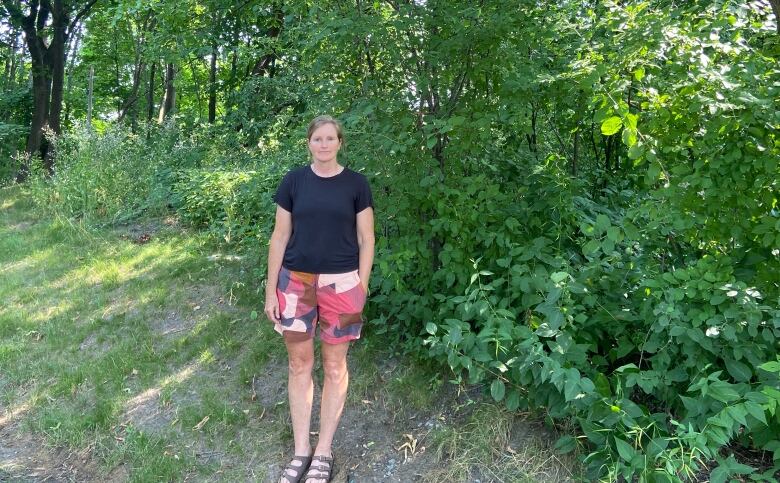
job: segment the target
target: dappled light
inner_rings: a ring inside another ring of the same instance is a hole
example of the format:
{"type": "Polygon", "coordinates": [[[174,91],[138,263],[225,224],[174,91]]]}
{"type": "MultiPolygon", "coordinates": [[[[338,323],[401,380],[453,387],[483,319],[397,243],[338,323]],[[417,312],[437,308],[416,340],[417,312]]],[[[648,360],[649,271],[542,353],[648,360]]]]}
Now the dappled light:
{"type": "Polygon", "coordinates": [[[9,408],[0,408],[4,410],[0,416],[0,430],[8,425],[14,423],[33,407],[33,402],[29,400],[9,408]]]}
{"type": "Polygon", "coordinates": [[[121,420],[131,422],[141,417],[137,413],[141,412],[148,404],[156,405],[160,404],[159,398],[161,390],[173,384],[181,384],[186,382],[199,368],[201,362],[195,362],[187,365],[177,372],[167,376],[156,385],[147,389],[124,402],[121,420]]]}

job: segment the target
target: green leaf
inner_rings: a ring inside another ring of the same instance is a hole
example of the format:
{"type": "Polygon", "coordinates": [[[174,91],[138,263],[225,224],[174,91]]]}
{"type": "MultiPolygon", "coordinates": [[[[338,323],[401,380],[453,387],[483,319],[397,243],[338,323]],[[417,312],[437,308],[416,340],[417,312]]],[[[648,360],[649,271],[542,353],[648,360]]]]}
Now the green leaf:
{"type": "Polygon", "coordinates": [[[564,454],[568,453],[572,451],[576,448],[576,440],[573,436],[569,435],[564,435],[557,440],[553,448],[559,452],[559,453],[564,454]]]}
{"type": "Polygon", "coordinates": [[[431,322],[427,322],[426,325],[426,332],[432,335],[435,335],[437,331],[437,326],[435,323],[431,322]]]}
{"type": "Polygon", "coordinates": [[[651,440],[647,446],[647,454],[653,458],[657,457],[661,453],[668,447],[669,441],[668,439],[662,437],[658,437],[651,440]]]}
{"type": "Polygon", "coordinates": [[[625,441],[621,439],[616,437],[615,440],[616,447],[619,454],[622,459],[628,462],[632,460],[636,453],[634,449],[625,441]]]}
{"type": "Polygon", "coordinates": [[[490,389],[491,395],[495,401],[500,401],[504,398],[505,392],[505,386],[503,381],[496,378],[491,385],[490,389]]]}
{"type": "Polygon", "coordinates": [[[624,222],[623,227],[626,237],[631,240],[637,240],[640,236],[638,228],[633,224],[629,222],[624,222]]]}
{"type": "Polygon", "coordinates": [[[752,372],[748,366],[744,363],[736,360],[730,359],[725,359],[725,365],[728,372],[737,382],[748,382],[752,377],[752,372]]]}
{"type": "Polygon", "coordinates": [[[458,126],[464,123],[465,122],[465,118],[461,116],[455,116],[449,119],[449,123],[453,126],[458,126]]]}
{"type": "Polygon", "coordinates": [[[709,479],[710,483],[724,483],[727,481],[728,473],[727,469],[720,466],[711,471],[709,479]]]}
{"type": "Polygon", "coordinates": [[[256,320],[258,317],[258,312],[253,310],[250,314],[250,319],[252,320],[256,320]]]}
{"type": "Polygon", "coordinates": [[[637,130],[632,128],[625,128],[622,133],[622,141],[625,145],[629,147],[633,147],[637,142],[637,130]]]}
{"type": "Polygon", "coordinates": [[[510,388],[506,397],[506,406],[509,411],[516,411],[520,405],[520,394],[518,390],[514,388],[510,388]]]}
{"type": "Polygon", "coordinates": [[[645,71],[644,67],[637,67],[639,68],[635,69],[633,73],[635,80],[640,81],[642,80],[645,75],[645,71]]]}
{"type": "Polygon", "coordinates": [[[558,283],[559,283],[570,276],[567,272],[559,271],[561,272],[555,272],[551,274],[551,278],[553,282],[558,283]]]}
{"type": "Polygon", "coordinates": [[[605,375],[601,373],[597,373],[594,382],[596,390],[601,396],[606,397],[611,396],[611,387],[608,379],[605,375]]]}
{"type": "Polygon", "coordinates": [[[734,389],[734,385],[723,381],[716,381],[709,385],[708,392],[714,398],[722,402],[727,403],[737,400],[740,397],[738,392],[734,389]]]}
{"type": "Polygon", "coordinates": [[[730,475],[746,475],[755,472],[755,469],[749,466],[737,462],[733,455],[728,455],[730,456],[726,459],[717,458],[718,463],[718,467],[713,470],[710,475],[710,483],[725,483],[730,475]]]}
{"type": "Polygon", "coordinates": [[[637,127],[638,116],[635,114],[631,113],[627,113],[625,114],[624,123],[625,127],[630,130],[636,131],[637,127]]]}
{"type": "Polygon", "coordinates": [[[765,371],[770,372],[780,373],[780,361],[769,361],[758,366],[760,370],[761,369],[765,371]]]}
{"type": "Polygon", "coordinates": [[[746,409],[743,404],[739,404],[725,408],[728,413],[730,417],[738,423],[743,426],[747,426],[747,422],[745,417],[748,413],[746,409]]]}
{"type": "Polygon", "coordinates": [[[661,174],[661,166],[657,162],[653,162],[648,165],[647,175],[648,181],[653,182],[657,181],[661,174]]]}
{"type": "Polygon", "coordinates": [[[613,116],[608,118],[602,123],[601,128],[601,133],[606,136],[613,135],[619,131],[623,124],[622,119],[618,116],[613,116]]]}
{"type": "Polygon", "coordinates": [[[596,219],[596,228],[598,228],[600,232],[602,232],[608,229],[611,225],[610,218],[603,214],[599,214],[596,219]]]}
{"type": "Polygon", "coordinates": [[[590,241],[586,243],[583,247],[583,253],[587,255],[595,253],[600,247],[601,245],[599,241],[597,240],[590,240],[590,241]]]}
{"type": "Polygon", "coordinates": [[[642,157],[645,152],[645,147],[641,142],[637,142],[632,145],[628,151],[628,155],[629,159],[636,160],[642,157]]]}
{"type": "Polygon", "coordinates": [[[744,404],[746,410],[747,410],[748,414],[764,424],[768,424],[765,416],[765,412],[763,408],[758,404],[752,401],[746,401],[744,404]]]}

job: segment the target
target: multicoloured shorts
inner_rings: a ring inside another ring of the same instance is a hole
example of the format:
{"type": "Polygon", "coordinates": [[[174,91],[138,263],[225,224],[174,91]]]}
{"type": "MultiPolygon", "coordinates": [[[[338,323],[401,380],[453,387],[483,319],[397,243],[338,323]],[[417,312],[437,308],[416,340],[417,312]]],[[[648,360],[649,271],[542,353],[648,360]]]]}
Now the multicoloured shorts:
{"type": "Polygon", "coordinates": [[[320,339],[324,342],[336,344],[360,338],[361,330],[363,324],[362,311],[366,301],[366,295],[357,270],[339,274],[317,274],[287,270],[283,266],[279,274],[277,293],[281,314],[281,321],[275,324],[275,330],[290,340],[306,340],[314,337],[315,329],[319,324],[320,339]]]}

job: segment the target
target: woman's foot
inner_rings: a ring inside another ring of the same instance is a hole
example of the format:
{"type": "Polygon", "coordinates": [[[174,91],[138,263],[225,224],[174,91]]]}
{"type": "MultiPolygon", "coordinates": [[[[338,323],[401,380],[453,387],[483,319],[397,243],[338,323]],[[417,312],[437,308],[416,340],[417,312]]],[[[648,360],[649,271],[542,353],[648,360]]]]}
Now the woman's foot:
{"type": "Polygon", "coordinates": [[[296,455],[284,469],[278,483],[299,483],[312,461],[312,456],[300,456],[296,455]]]}
{"type": "Polygon", "coordinates": [[[331,455],[330,457],[322,455],[314,455],[304,480],[305,483],[330,483],[333,471],[333,458],[331,455]]]}

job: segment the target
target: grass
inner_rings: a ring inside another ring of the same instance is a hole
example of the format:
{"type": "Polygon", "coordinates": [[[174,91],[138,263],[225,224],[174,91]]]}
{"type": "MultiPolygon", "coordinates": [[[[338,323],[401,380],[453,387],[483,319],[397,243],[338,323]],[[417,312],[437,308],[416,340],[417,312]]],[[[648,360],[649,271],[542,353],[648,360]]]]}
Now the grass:
{"type": "MultiPolygon", "coordinates": [[[[292,442],[286,396],[286,359],[283,346],[268,322],[251,318],[252,311],[261,312],[259,281],[248,274],[258,273],[249,256],[227,255],[204,236],[158,220],[144,225],[154,226],[150,241],[138,244],[124,229],[95,229],[61,217],[40,219],[20,188],[0,188],[0,349],[0,427],[11,425],[18,431],[39,436],[48,446],[76,448],[96,458],[103,472],[123,467],[129,481],[176,480],[184,479],[230,481],[267,478],[276,472],[292,442]]],[[[466,481],[475,470],[484,476],[482,481],[531,481],[499,478],[501,474],[532,476],[539,473],[524,459],[549,463],[549,452],[539,438],[522,457],[507,452],[515,417],[491,405],[469,406],[467,423],[436,426],[424,436],[438,459],[421,471],[429,481],[466,481]]],[[[367,418],[405,424],[419,414],[435,414],[444,406],[449,414],[454,414],[437,368],[408,364],[392,355],[379,339],[365,338],[350,352],[351,386],[347,406],[367,418]]],[[[398,452],[392,447],[405,437],[400,428],[377,425],[385,434],[355,434],[351,437],[388,441],[387,455],[398,452]]],[[[5,474],[0,460],[0,480],[5,474]]]]}
{"type": "MultiPolygon", "coordinates": [[[[18,189],[3,188],[0,204],[0,307],[0,372],[2,376],[2,406],[8,411],[15,411],[24,428],[44,435],[51,445],[77,447],[96,445],[106,466],[127,462],[132,480],[177,479],[194,470],[198,475],[209,475],[211,464],[201,465],[190,456],[194,447],[240,431],[257,408],[250,399],[245,376],[272,358],[281,358],[283,350],[267,324],[250,320],[249,314],[257,305],[248,298],[236,300],[234,288],[242,267],[224,259],[208,260],[213,248],[200,236],[162,225],[149,244],[137,244],[116,231],[95,230],[62,218],[35,220],[32,209],[18,189]],[[227,360],[244,369],[233,372],[222,365],[227,360]],[[196,431],[191,430],[207,415],[210,419],[196,431]]],[[[270,444],[278,447],[286,442],[276,436],[270,444]]],[[[268,434],[279,434],[278,428],[270,424],[268,434]]]]}
{"type": "Polygon", "coordinates": [[[428,438],[439,460],[448,460],[448,464],[425,476],[424,481],[470,481],[477,479],[484,481],[510,481],[514,482],[565,481],[574,478],[576,464],[573,458],[556,455],[549,446],[550,435],[546,435],[543,427],[537,426],[537,432],[518,431],[528,426],[518,424],[526,415],[510,412],[499,406],[491,403],[476,403],[477,405],[465,421],[457,424],[443,424],[434,429],[428,438]]]}

